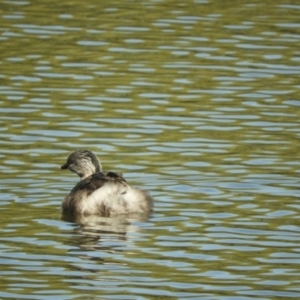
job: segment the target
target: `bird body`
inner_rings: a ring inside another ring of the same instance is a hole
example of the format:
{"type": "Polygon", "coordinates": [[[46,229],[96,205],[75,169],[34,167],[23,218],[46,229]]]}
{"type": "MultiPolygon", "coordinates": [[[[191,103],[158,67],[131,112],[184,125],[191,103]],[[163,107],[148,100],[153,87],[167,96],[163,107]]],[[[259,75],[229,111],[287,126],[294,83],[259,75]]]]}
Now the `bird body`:
{"type": "Polygon", "coordinates": [[[61,168],[70,170],[78,174],[81,179],[63,201],[62,206],[63,211],[68,213],[77,214],[91,215],[95,214],[105,216],[128,213],[143,213],[152,211],[152,198],[148,193],[142,190],[130,187],[120,173],[112,172],[103,172],[99,161],[93,153],[87,150],[77,150],[69,155],[67,162],[61,168]]]}

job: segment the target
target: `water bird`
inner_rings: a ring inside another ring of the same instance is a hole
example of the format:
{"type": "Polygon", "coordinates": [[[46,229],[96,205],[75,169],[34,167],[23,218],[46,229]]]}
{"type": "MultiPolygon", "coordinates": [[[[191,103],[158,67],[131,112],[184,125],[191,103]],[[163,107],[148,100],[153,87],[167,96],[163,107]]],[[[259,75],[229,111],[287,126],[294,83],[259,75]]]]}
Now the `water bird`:
{"type": "Polygon", "coordinates": [[[109,216],[121,214],[136,213],[146,213],[152,211],[152,198],[149,193],[141,189],[133,188],[129,186],[121,173],[111,171],[107,172],[102,171],[102,167],[100,162],[95,154],[88,150],[76,150],[69,155],[66,163],[61,166],[61,169],[68,169],[79,176],[80,180],[71,191],[64,199],[62,203],[62,207],[63,213],[89,215],[94,215],[109,216]]]}

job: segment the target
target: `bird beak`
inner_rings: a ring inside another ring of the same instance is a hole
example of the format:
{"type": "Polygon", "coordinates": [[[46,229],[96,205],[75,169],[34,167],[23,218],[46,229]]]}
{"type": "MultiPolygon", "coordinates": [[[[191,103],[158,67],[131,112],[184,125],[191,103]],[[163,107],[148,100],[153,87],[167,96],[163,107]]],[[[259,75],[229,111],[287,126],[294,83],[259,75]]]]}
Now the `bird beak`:
{"type": "Polygon", "coordinates": [[[68,169],[68,164],[67,163],[63,165],[62,164],[61,169],[68,169]]]}

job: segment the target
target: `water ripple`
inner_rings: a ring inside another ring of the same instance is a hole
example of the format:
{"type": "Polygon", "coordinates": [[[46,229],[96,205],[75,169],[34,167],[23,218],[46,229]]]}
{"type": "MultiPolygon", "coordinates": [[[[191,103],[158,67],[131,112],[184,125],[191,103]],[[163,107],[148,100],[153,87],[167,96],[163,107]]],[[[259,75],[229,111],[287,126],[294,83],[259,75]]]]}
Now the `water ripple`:
{"type": "Polygon", "coordinates": [[[150,299],[154,298],[232,300],[299,298],[299,179],[299,112],[299,63],[298,4],[283,4],[276,0],[271,3],[241,3],[216,5],[210,0],[187,1],[179,3],[172,0],[137,2],[130,6],[116,2],[81,2],[74,0],[72,4],[51,2],[5,1],[0,12],[1,86],[0,207],[2,211],[0,246],[1,299],[150,299]],[[105,168],[122,172],[129,184],[149,191],[155,200],[153,214],[105,218],[98,216],[64,216],[60,210],[61,202],[78,181],[74,173],[59,169],[70,151],[77,148],[88,148],[96,153],[105,168]]]}

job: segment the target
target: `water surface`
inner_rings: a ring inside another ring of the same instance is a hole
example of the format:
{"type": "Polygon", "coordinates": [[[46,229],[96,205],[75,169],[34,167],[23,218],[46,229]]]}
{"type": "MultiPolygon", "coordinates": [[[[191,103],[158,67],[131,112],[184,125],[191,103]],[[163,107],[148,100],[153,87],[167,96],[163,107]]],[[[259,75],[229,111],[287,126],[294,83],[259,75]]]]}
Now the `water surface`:
{"type": "Polygon", "coordinates": [[[299,43],[300,39],[299,20],[300,7],[298,1],[201,1],[88,1],[82,2],[2,1],[0,17],[0,159],[0,202],[2,214],[0,241],[0,299],[208,299],[215,300],[282,299],[299,298],[300,245],[299,196],[299,89],[299,43]],[[78,148],[87,148],[98,154],[104,168],[123,172],[129,183],[150,191],[155,200],[155,211],[149,216],[134,215],[111,218],[94,217],[69,220],[61,218],[60,203],[77,181],[75,175],[60,169],[69,152],[78,148]]]}

